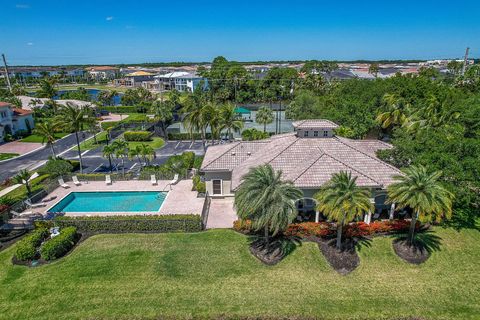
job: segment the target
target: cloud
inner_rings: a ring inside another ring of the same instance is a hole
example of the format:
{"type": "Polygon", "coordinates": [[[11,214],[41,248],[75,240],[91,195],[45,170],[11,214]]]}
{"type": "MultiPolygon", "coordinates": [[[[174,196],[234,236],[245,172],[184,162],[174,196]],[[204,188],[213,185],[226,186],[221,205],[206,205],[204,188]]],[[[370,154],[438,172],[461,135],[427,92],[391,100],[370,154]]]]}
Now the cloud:
{"type": "Polygon", "coordinates": [[[29,9],[30,7],[30,5],[26,4],[17,4],[14,6],[18,9],[29,9]]]}
{"type": "Polygon", "coordinates": [[[106,21],[110,21],[114,19],[114,17],[112,16],[108,16],[107,18],[106,16],[106,21]]]}
{"type": "Polygon", "coordinates": [[[28,42],[27,44],[28,46],[32,46],[35,44],[32,42],[28,42]]]}

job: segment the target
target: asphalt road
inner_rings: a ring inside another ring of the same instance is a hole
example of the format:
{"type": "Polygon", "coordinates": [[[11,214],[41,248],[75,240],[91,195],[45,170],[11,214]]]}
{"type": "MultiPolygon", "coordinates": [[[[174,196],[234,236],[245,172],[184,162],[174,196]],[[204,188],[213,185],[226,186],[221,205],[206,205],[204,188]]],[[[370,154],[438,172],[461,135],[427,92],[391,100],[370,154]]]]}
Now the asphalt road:
{"type": "MultiPolygon", "coordinates": [[[[0,163],[0,182],[17,174],[17,172],[23,169],[33,170],[43,165],[51,154],[51,149],[46,147],[31,153],[12,159],[0,163]]],[[[76,139],[74,134],[71,134],[61,139],[57,140],[54,144],[55,153],[59,156],[64,156],[64,152],[70,148],[76,146],[76,139]]],[[[92,135],[85,132],[84,136],[81,132],[79,135],[81,142],[92,135]]]]}

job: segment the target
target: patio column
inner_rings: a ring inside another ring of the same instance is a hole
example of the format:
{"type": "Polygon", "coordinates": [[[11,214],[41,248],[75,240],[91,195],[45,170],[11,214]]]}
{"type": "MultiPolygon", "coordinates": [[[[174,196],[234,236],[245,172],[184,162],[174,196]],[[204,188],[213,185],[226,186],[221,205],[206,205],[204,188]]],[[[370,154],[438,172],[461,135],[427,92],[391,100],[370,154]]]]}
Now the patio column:
{"type": "Polygon", "coordinates": [[[318,210],[316,210],[315,215],[315,222],[318,223],[319,221],[319,214],[320,214],[318,210]]]}
{"type": "Polygon", "coordinates": [[[392,203],[391,206],[389,215],[389,219],[392,220],[394,219],[395,203],[392,203]]]}

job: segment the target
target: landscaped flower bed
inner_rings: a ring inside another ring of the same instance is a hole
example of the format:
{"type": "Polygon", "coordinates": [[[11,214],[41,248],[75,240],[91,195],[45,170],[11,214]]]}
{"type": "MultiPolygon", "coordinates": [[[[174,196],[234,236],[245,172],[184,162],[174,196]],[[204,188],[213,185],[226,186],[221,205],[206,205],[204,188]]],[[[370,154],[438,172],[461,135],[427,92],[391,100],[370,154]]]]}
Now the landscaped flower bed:
{"type": "MultiPolygon", "coordinates": [[[[352,223],[344,227],[344,235],[347,237],[357,237],[407,232],[411,222],[407,220],[389,220],[387,221],[376,221],[369,224],[362,222],[352,223]]],[[[287,236],[296,236],[301,238],[316,237],[327,237],[335,235],[336,231],[335,224],[327,222],[321,222],[317,223],[313,222],[305,222],[301,223],[294,223],[289,225],[284,233],[287,236]]],[[[247,220],[236,220],[233,225],[233,229],[239,232],[246,233],[250,232],[252,229],[251,221],[247,220]]],[[[417,229],[421,225],[417,222],[417,229]]]]}

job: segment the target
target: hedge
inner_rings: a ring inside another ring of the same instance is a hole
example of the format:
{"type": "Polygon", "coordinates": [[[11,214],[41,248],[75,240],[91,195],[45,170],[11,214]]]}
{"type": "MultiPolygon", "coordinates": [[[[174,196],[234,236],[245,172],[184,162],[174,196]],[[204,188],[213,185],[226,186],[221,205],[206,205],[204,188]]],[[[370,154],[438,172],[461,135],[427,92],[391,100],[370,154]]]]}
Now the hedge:
{"type": "Polygon", "coordinates": [[[67,227],[61,229],[60,234],[52,238],[43,244],[40,251],[42,257],[46,260],[51,260],[56,259],[64,255],[75,245],[77,238],[77,229],[74,227],[67,227]]]}
{"type": "Polygon", "coordinates": [[[148,131],[128,131],[124,132],[124,138],[125,140],[130,142],[133,141],[150,141],[152,137],[152,133],[148,131]]]}
{"type": "Polygon", "coordinates": [[[55,224],[61,228],[70,226],[74,226],[81,232],[154,232],[158,233],[169,232],[198,232],[202,230],[201,216],[193,214],[185,215],[176,214],[178,215],[154,215],[148,216],[144,215],[128,216],[102,216],[80,217],[72,217],[62,216],[55,218],[55,224]]]}
{"type": "MultiPolygon", "coordinates": [[[[188,133],[168,133],[168,138],[171,140],[192,140],[192,138],[195,140],[201,140],[201,137],[200,133],[193,133],[192,135],[188,133]]],[[[211,139],[211,134],[209,133],[206,134],[206,140],[211,139]]]]}
{"type": "Polygon", "coordinates": [[[101,110],[105,110],[110,112],[113,113],[121,114],[130,113],[136,113],[137,111],[137,107],[133,106],[105,106],[100,108],[101,110]]]}
{"type": "Polygon", "coordinates": [[[37,248],[41,245],[42,241],[46,238],[48,234],[48,230],[45,228],[40,228],[35,230],[24,238],[18,242],[16,246],[15,257],[19,260],[25,261],[34,259],[37,254],[37,248]]]}

